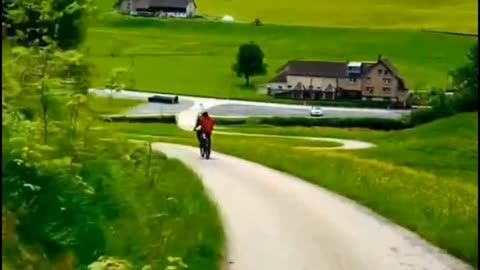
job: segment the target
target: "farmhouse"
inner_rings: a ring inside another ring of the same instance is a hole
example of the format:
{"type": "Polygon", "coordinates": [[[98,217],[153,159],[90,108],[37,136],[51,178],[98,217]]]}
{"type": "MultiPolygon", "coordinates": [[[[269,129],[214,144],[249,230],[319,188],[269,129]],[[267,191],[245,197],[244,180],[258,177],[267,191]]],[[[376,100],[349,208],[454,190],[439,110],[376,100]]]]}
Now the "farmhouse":
{"type": "Polygon", "coordinates": [[[330,100],[339,99],[385,100],[405,103],[408,96],[408,89],[404,80],[390,62],[379,55],[378,60],[374,62],[352,62],[348,61],[342,62],[310,61],[290,61],[280,69],[279,74],[269,83],[267,87],[269,95],[281,98],[301,99],[304,100],[308,99],[313,100],[328,99],[330,100]]]}
{"type": "Polygon", "coordinates": [[[150,12],[158,16],[173,17],[182,18],[191,17],[195,16],[196,12],[197,6],[194,0],[124,0],[121,5],[121,10],[126,13],[133,14],[137,12],[150,12]]]}

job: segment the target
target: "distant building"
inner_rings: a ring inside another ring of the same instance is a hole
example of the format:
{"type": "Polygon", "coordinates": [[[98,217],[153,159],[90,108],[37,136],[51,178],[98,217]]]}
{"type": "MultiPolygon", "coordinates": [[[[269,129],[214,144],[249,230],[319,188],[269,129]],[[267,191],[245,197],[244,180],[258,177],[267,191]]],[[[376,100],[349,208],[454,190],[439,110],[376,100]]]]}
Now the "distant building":
{"type": "Polygon", "coordinates": [[[349,62],[305,61],[290,61],[282,67],[276,77],[269,83],[267,87],[269,95],[285,98],[311,100],[318,100],[327,99],[331,100],[340,99],[386,100],[404,103],[407,99],[409,91],[404,80],[399,73],[387,59],[382,59],[380,55],[376,62],[349,62]]]}
{"type": "Polygon", "coordinates": [[[179,18],[194,17],[196,13],[197,6],[195,0],[124,0],[121,5],[121,10],[126,13],[134,15],[138,13],[147,12],[153,13],[155,16],[164,17],[175,17],[179,18]]]}

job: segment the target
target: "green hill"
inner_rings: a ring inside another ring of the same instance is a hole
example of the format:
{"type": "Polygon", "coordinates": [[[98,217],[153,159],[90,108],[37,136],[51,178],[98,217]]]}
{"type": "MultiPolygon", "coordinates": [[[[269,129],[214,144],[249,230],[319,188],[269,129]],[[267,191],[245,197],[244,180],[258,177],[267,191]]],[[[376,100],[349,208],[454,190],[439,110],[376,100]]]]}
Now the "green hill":
{"type": "MultiPolygon", "coordinates": [[[[368,0],[345,0],[339,1],[317,0],[298,0],[293,2],[286,0],[278,0],[274,2],[262,0],[197,0],[198,12],[202,15],[220,17],[227,14],[233,16],[236,20],[250,22],[259,17],[264,23],[273,24],[306,25],[328,27],[341,27],[414,29],[425,29],[478,33],[478,2],[473,0],[464,0],[442,1],[424,0],[417,1],[411,0],[402,0],[383,2],[368,0]]],[[[113,0],[96,0],[101,10],[109,10],[113,4],[113,0]]]]}

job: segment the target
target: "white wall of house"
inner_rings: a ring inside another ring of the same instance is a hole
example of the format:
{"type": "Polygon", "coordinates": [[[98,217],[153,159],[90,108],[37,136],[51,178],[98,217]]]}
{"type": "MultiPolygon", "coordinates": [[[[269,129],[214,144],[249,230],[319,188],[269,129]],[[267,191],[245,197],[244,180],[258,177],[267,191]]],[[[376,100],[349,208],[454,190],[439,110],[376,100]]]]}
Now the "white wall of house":
{"type": "Polygon", "coordinates": [[[327,88],[329,84],[330,84],[335,87],[336,87],[337,83],[337,79],[335,78],[310,77],[299,76],[287,76],[287,84],[292,86],[293,87],[299,83],[303,84],[307,89],[311,85],[313,86],[313,90],[318,90],[327,88]]]}
{"type": "Polygon", "coordinates": [[[288,90],[293,88],[293,86],[292,85],[289,89],[288,86],[288,84],[283,82],[274,82],[270,83],[266,86],[269,87],[271,89],[277,89],[288,90]]]}
{"type": "Polygon", "coordinates": [[[149,6],[149,0],[124,0],[121,5],[120,7],[122,11],[127,12],[135,11],[138,9],[147,9],[149,6]]]}
{"type": "Polygon", "coordinates": [[[192,17],[196,15],[196,9],[195,5],[193,1],[192,1],[187,5],[186,12],[188,17],[192,17]]]}
{"type": "Polygon", "coordinates": [[[187,13],[173,12],[165,12],[163,15],[167,17],[182,18],[186,18],[188,16],[187,13]]]}

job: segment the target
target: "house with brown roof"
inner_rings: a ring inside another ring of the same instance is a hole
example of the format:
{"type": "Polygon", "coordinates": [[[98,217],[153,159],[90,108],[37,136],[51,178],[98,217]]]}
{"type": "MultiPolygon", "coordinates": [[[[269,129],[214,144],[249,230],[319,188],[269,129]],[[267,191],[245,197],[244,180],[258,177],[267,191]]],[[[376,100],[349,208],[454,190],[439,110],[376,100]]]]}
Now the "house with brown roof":
{"type": "Polygon", "coordinates": [[[122,11],[130,14],[134,14],[140,12],[150,12],[160,17],[175,17],[179,18],[194,17],[196,13],[197,6],[195,0],[124,0],[121,5],[120,8],[122,11]]]}
{"type": "Polygon", "coordinates": [[[270,81],[267,87],[269,95],[285,98],[318,100],[327,99],[331,100],[340,99],[385,100],[404,103],[408,96],[408,89],[404,80],[400,75],[397,69],[386,59],[379,56],[376,62],[355,62],[351,61],[339,62],[317,61],[302,61],[296,60],[290,61],[280,69],[276,77],[270,81]]]}

